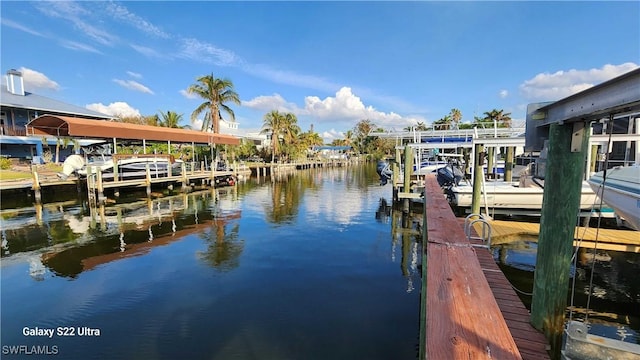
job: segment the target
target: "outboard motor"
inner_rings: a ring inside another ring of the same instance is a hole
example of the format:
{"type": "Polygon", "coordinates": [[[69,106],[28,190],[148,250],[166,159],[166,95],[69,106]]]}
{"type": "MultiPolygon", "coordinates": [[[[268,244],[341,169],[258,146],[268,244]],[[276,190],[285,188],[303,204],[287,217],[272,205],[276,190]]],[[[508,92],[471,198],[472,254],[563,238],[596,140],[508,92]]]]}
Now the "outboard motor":
{"type": "Polygon", "coordinates": [[[63,164],[63,168],[61,173],[57,173],[57,175],[61,180],[65,180],[72,174],[83,168],[85,166],[85,162],[83,157],[77,154],[73,154],[66,158],[63,164]]]}
{"type": "Polygon", "coordinates": [[[437,170],[437,180],[439,184],[443,189],[450,202],[452,200],[453,194],[451,190],[453,186],[457,186],[464,177],[464,174],[461,169],[456,166],[452,164],[450,164],[437,170]]]}
{"type": "Polygon", "coordinates": [[[389,179],[391,179],[392,174],[392,170],[390,168],[388,163],[384,161],[380,160],[379,162],[378,160],[376,171],[380,178],[380,184],[385,186],[389,179]]]}

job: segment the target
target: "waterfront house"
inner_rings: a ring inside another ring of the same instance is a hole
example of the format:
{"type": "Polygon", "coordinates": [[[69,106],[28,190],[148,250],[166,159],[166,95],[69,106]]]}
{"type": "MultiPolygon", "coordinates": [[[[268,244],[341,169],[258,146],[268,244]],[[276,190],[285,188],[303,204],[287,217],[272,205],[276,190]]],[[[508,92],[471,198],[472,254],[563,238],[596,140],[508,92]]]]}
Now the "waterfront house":
{"type": "MultiPolygon", "coordinates": [[[[39,162],[46,147],[54,148],[59,140],[55,137],[27,136],[26,131],[26,124],[37,117],[46,114],[98,120],[108,120],[114,118],[111,116],[26,91],[23,78],[21,72],[13,69],[6,72],[6,79],[1,86],[0,107],[0,155],[21,161],[32,161],[39,162]]],[[[69,148],[61,149],[60,159],[63,159],[73,151],[69,148]]],[[[84,145],[85,140],[80,145],[84,145]]]]}

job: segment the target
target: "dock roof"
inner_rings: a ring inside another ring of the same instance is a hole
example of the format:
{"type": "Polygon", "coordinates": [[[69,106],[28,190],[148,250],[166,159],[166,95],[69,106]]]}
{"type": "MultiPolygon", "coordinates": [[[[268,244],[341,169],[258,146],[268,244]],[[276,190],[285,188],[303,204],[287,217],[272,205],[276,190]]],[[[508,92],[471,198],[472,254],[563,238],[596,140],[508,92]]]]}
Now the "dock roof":
{"type": "Polygon", "coordinates": [[[84,119],[64,116],[50,115],[43,115],[34,119],[27,124],[27,135],[50,135],[54,136],[99,138],[106,139],[129,139],[155,141],[169,141],[179,143],[216,144],[236,145],[240,144],[240,139],[231,135],[211,133],[192,130],[133,124],[99,119],[84,119]]]}

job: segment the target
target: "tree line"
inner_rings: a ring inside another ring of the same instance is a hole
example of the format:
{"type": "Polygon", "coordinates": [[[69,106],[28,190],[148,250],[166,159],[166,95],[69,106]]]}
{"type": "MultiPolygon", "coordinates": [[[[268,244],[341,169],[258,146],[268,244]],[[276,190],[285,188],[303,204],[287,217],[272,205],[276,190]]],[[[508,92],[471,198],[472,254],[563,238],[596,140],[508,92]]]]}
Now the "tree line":
{"type": "MultiPolygon", "coordinates": [[[[314,146],[323,145],[321,136],[311,128],[305,132],[300,129],[296,115],[292,113],[273,110],[264,115],[261,133],[270,138],[270,147],[259,150],[253,142],[243,139],[240,145],[233,148],[233,155],[241,158],[257,155],[272,161],[287,161],[305,158],[314,146]]],[[[212,73],[196,79],[196,83],[189,86],[187,92],[205,100],[191,113],[191,123],[195,123],[199,116],[204,115],[200,131],[209,131],[220,134],[220,121],[223,120],[222,113],[226,113],[231,121],[235,121],[235,114],[230,104],[240,105],[240,100],[231,80],[215,78],[212,73]]],[[[329,145],[338,146],[349,146],[355,155],[366,155],[376,158],[391,155],[395,145],[393,140],[380,138],[370,134],[385,131],[368,119],[362,119],[353,128],[345,132],[343,139],[336,139],[329,145]]],[[[428,127],[423,121],[403,129],[408,131],[415,130],[419,131],[461,129],[470,129],[474,127],[492,127],[496,124],[500,127],[511,127],[511,114],[500,109],[493,109],[483,113],[482,117],[474,116],[473,123],[461,123],[463,113],[455,108],[428,127]]],[[[148,116],[132,117],[120,117],[119,121],[172,128],[183,128],[192,129],[191,125],[181,125],[184,116],[171,110],[148,116]]]]}

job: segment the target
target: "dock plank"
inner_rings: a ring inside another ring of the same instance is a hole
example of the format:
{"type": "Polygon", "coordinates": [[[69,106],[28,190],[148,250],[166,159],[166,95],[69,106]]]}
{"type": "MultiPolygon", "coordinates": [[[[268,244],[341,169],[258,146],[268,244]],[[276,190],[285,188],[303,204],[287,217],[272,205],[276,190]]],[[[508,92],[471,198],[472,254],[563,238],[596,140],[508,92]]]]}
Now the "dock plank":
{"type": "Polygon", "coordinates": [[[484,275],[474,247],[467,240],[433,175],[428,175],[425,181],[425,208],[427,220],[426,269],[427,276],[425,313],[426,319],[426,337],[421,341],[426,341],[426,359],[453,359],[457,358],[474,359],[523,359],[484,275]]]}

